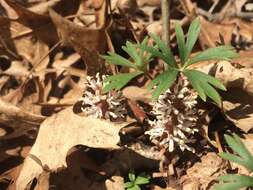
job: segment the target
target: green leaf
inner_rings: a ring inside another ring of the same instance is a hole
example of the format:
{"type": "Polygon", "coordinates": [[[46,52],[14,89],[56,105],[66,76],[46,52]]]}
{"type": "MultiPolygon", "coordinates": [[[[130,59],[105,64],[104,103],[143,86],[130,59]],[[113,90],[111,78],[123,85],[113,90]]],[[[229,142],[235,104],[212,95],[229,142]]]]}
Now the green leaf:
{"type": "MultiPolygon", "coordinates": [[[[142,58],[143,58],[145,62],[150,62],[152,58],[152,55],[150,53],[146,55],[144,55],[145,51],[143,49],[139,48],[140,50],[140,54],[142,58]]],[[[148,46],[148,37],[146,36],[138,47],[141,46],[148,46]]]]}
{"type": "Polygon", "coordinates": [[[237,164],[243,165],[244,163],[241,157],[228,153],[224,152],[220,152],[222,153],[218,153],[220,154],[218,155],[224,159],[228,160],[232,162],[239,163],[237,164]]]}
{"type": "Polygon", "coordinates": [[[238,54],[235,52],[233,47],[231,46],[220,46],[218,47],[210,48],[204,51],[199,53],[188,61],[188,63],[186,63],[185,67],[189,67],[188,66],[201,61],[218,60],[230,60],[234,58],[238,57],[238,54]]]}
{"type": "Polygon", "coordinates": [[[154,41],[155,41],[158,46],[158,47],[161,51],[163,55],[163,58],[161,57],[167,64],[173,66],[173,67],[177,67],[176,61],[172,53],[170,48],[168,47],[167,46],[158,36],[154,34],[150,34],[150,35],[154,41]]]}
{"type": "Polygon", "coordinates": [[[209,75],[199,71],[195,70],[188,69],[187,71],[190,71],[192,75],[196,76],[196,78],[198,78],[200,80],[205,81],[211,84],[217,88],[224,91],[226,90],[226,87],[217,79],[209,75]]]}
{"type": "Polygon", "coordinates": [[[221,100],[220,96],[216,90],[210,85],[209,84],[209,83],[201,81],[200,80],[200,85],[201,87],[204,91],[206,95],[219,105],[221,105],[221,100]]]}
{"type": "Polygon", "coordinates": [[[157,86],[154,91],[152,95],[153,99],[158,99],[159,95],[165,92],[173,83],[175,81],[178,74],[178,70],[173,69],[169,69],[164,72],[156,77],[148,86],[148,89],[150,89],[155,86],[157,86]]]}
{"type": "Polygon", "coordinates": [[[253,157],[249,150],[246,147],[243,143],[238,135],[234,134],[233,135],[233,139],[236,141],[232,142],[231,143],[231,139],[229,143],[229,139],[227,140],[225,136],[225,138],[230,147],[242,157],[249,162],[251,162],[251,166],[252,165],[250,168],[247,169],[251,169],[252,173],[253,172],[253,157]]]}
{"type": "Polygon", "coordinates": [[[196,91],[200,97],[203,101],[206,101],[206,95],[199,82],[198,78],[190,73],[186,71],[185,73],[185,71],[183,72],[186,77],[187,77],[190,82],[192,86],[196,91]]]}
{"type": "Polygon", "coordinates": [[[127,188],[129,188],[134,186],[134,182],[131,181],[129,182],[124,183],[124,187],[127,188]]]}
{"type": "Polygon", "coordinates": [[[107,53],[110,55],[106,55],[100,56],[103,58],[108,62],[112,64],[117,65],[126,66],[132,68],[136,68],[136,66],[131,62],[127,59],[115,53],[109,52],[107,53]]]}
{"type": "Polygon", "coordinates": [[[218,104],[220,105],[221,104],[221,100],[219,95],[217,91],[210,85],[212,85],[217,88],[222,90],[226,90],[225,86],[218,80],[215,78],[209,75],[199,71],[187,69],[182,72],[187,76],[193,87],[198,93],[202,100],[206,101],[206,96],[210,97],[213,100],[218,104]]]}
{"type": "Polygon", "coordinates": [[[227,142],[229,146],[233,149],[233,151],[239,155],[240,156],[232,155],[234,154],[224,153],[220,153],[220,156],[225,159],[230,160],[230,161],[238,163],[242,165],[248,169],[252,171],[253,171],[253,157],[251,154],[242,142],[240,138],[240,137],[235,134],[233,134],[233,137],[228,135],[225,135],[226,142],[227,142]]]}
{"type": "Polygon", "coordinates": [[[206,101],[206,96],[210,97],[213,100],[218,104],[220,105],[221,104],[221,100],[219,95],[217,91],[210,85],[212,85],[222,90],[226,90],[226,89],[222,83],[218,80],[211,76],[206,74],[199,71],[193,70],[184,70],[183,72],[191,83],[193,87],[198,93],[202,100],[206,101]]]}
{"type": "Polygon", "coordinates": [[[180,22],[176,22],[175,25],[175,29],[176,35],[179,51],[180,58],[182,63],[184,63],[186,59],[185,58],[187,51],[185,43],[184,35],[183,30],[180,24],[178,23],[180,22]]]}
{"type": "Polygon", "coordinates": [[[132,170],[130,170],[128,176],[130,180],[130,181],[135,182],[136,177],[134,171],[132,170]]]}
{"type": "Polygon", "coordinates": [[[136,44],[130,43],[132,42],[127,41],[126,44],[127,45],[122,47],[122,48],[125,52],[129,54],[132,59],[133,59],[136,64],[136,65],[141,66],[143,65],[141,56],[139,55],[137,51],[137,47],[136,44]]]}
{"type": "Polygon", "coordinates": [[[136,181],[135,179],[135,184],[140,185],[144,184],[148,184],[150,182],[149,179],[150,179],[149,176],[137,176],[136,181]]]}
{"type": "Polygon", "coordinates": [[[237,183],[231,183],[233,182],[229,183],[218,184],[214,186],[213,190],[237,190],[245,186],[241,185],[243,184],[237,183]]]}
{"type": "Polygon", "coordinates": [[[135,72],[129,73],[125,73],[111,76],[107,77],[104,81],[103,90],[104,93],[106,93],[112,90],[119,90],[125,86],[129,81],[141,74],[143,74],[143,72],[137,71],[135,72]]]}
{"type": "Polygon", "coordinates": [[[165,55],[164,55],[157,49],[155,47],[147,46],[140,45],[140,47],[141,49],[150,53],[152,58],[157,57],[161,58],[162,60],[166,62],[166,63],[172,67],[174,66],[170,63],[167,63],[167,59],[165,55]]]}
{"type": "Polygon", "coordinates": [[[200,32],[200,22],[199,18],[196,18],[191,24],[188,31],[186,45],[186,49],[185,58],[183,63],[187,60],[197,40],[200,32]]]}
{"type": "Polygon", "coordinates": [[[225,175],[221,176],[218,178],[222,183],[219,184],[214,187],[214,190],[236,190],[240,188],[247,187],[252,187],[253,185],[253,177],[243,175],[239,175],[227,174],[229,175],[225,175]]]}
{"type": "Polygon", "coordinates": [[[141,189],[138,185],[134,185],[133,187],[126,189],[129,190],[141,190],[141,189]]]}

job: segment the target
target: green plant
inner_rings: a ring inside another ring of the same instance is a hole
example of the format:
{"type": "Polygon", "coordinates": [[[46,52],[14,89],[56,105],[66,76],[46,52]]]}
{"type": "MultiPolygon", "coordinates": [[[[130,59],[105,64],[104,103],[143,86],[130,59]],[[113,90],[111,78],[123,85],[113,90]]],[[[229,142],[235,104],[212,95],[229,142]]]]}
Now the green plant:
{"type": "Polygon", "coordinates": [[[144,175],[146,174],[141,174],[136,177],[136,176],[133,170],[130,170],[129,175],[128,173],[128,177],[130,181],[125,183],[124,186],[127,190],[141,190],[140,185],[148,184],[150,182],[149,179],[150,181],[150,176],[144,175]]]}
{"type": "Polygon", "coordinates": [[[128,73],[123,73],[112,76],[107,77],[104,81],[104,86],[103,91],[106,93],[114,89],[119,90],[126,85],[129,81],[138,76],[142,74],[147,74],[148,67],[148,63],[152,60],[152,55],[139,48],[139,46],[147,46],[148,39],[147,37],[139,44],[134,44],[128,41],[127,40],[126,45],[121,48],[130,56],[130,60],[127,59],[115,53],[109,52],[107,53],[110,55],[106,55],[102,56],[105,60],[111,64],[113,64],[127,67],[131,68],[135,71],[134,72],[128,73]]]}
{"type": "Polygon", "coordinates": [[[209,75],[199,71],[190,68],[190,66],[198,62],[213,60],[229,60],[238,56],[233,47],[229,46],[222,46],[211,48],[197,54],[190,59],[190,54],[198,38],[200,31],[200,22],[198,18],[191,23],[189,28],[186,42],[185,39],[183,30],[179,23],[175,23],[175,28],[179,52],[180,61],[177,62],[170,49],[159,37],[153,34],[150,35],[155,43],[155,46],[148,46],[147,37],[141,44],[133,44],[128,42],[123,48],[130,56],[133,60],[133,62],[130,61],[117,54],[111,53],[107,56],[103,56],[109,63],[133,68],[135,71],[131,73],[126,73],[108,77],[105,82],[104,87],[104,91],[107,92],[114,89],[118,90],[125,86],[128,82],[139,75],[144,74],[147,76],[147,66],[149,61],[153,58],[157,57],[163,60],[167,65],[167,69],[155,78],[148,86],[149,90],[154,88],[153,94],[153,98],[156,99],[169,88],[176,80],[180,74],[186,75],[192,86],[197,92],[201,99],[205,101],[207,97],[211,98],[215,102],[220,105],[221,99],[215,88],[222,90],[227,90],[220,81],[209,75]]]}
{"type": "MultiPolygon", "coordinates": [[[[231,148],[236,154],[225,153],[225,152],[219,154],[222,158],[239,164],[245,166],[249,171],[253,172],[253,156],[248,150],[237,135],[233,133],[233,136],[225,135],[225,137],[226,141],[231,148]]],[[[221,183],[217,184],[214,188],[214,190],[236,190],[245,187],[253,187],[253,177],[242,175],[229,174],[227,175],[223,175],[218,178],[221,183]]]]}

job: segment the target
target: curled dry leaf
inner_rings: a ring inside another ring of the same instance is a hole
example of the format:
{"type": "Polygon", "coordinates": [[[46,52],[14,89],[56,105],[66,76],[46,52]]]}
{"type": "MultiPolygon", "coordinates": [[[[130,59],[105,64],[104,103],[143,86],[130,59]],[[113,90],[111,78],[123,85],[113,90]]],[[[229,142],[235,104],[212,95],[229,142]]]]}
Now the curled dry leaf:
{"type": "Polygon", "coordinates": [[[224,173],[225,173],[226,163],[224,163],[220,157],[214,153],[208,153],[208,154],[202,157],[200,162],[195,163],[191,168],[187,170],[187,175],[182,177],[181,179],[183,184],[183,188],[184,190],[191,189],[209,189],[210,186],[212,186],[217,177],[224,173]]]}
{"type": "Polygon", "coordinates": [[[46,43],[47,44],[55,44],[58,40],[57,33],[49,16],[45,15],[41,15],[36,13],[29,10],[24,7],[20,6],[17,2],[9,0],[5,0],[8,5],[15,11],[18,16],[18,18],[14,18],[17,22],[26,27],[32,29],[32,33],[40,40],[46,43]]]}
{"type": "Polygon", "coordinates": [[[231,64],[230,63],[225,61],[222,61],[218,63],[216,67],[215,77],[221,81],[227,88],[235,87],[236,88],[240,88],[251,95],[253,95],[253,69],[251,68],[240,68],[240,69],[235,67],[231,64]]]}
{"type": "Polygon", "coordinates": [[[30,152],[30,155],[34,155],[32,157],[36,157],[38,159],[33,159],[29,155],[25,161],[19,177],[17,181],[17,190],[23,190],[32,179],[37,177],[43,172],[43,168],[46,168],[51,171],[56,171],[61,168],[67,166],[66,161],[66,157],[69,150],[73,147],[77,145],[83,145],[95,148],[114,149],[118,149],[117,143],[119,142],[120,138],[118,134],[121,128],[126,125],[125,123],[117,124],[108,122],[104,120],[101,120],[88,117],[82,117],[73,113],[72,108],[69,108],[58,113],[54,115],[43,122],[40,129],[37,139],[30,152]],[[41,164],[43,167],[42,169],[41,164]]]}

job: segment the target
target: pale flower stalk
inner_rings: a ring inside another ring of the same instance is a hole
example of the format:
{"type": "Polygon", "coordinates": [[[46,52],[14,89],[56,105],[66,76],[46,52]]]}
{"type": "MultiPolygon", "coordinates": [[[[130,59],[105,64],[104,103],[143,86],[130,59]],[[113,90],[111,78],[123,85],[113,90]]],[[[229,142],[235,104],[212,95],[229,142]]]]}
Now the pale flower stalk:
{"type": "Polygon", "coordinates": [[[170,152],[174,151],[175,147],[178,146],[182,151],[187,150],[194,152],[194,149],[187,144],[189,141],[189,136],[199,131],[196,127],[197,117],[197,112],[196,108],[197,100],[197,94],[189,87],[189,83],[185,77],[180,76],[177,83],[176,83],[169,89],[167,91],[160,95],[157,101],[153,103],[153,108],[152,112],[156,118],[154,121],[149,121],[151,128],[145,134],[149,135],[151,141],[160,148],[165,148],[170,152]]]}
{"type": "Polygon", "coordinates": [[[102,92],[103,86],[103,81],[106,77],[105,75],[101,76],[100,76],[98,72],[94,77],[87,76],[87,80],[85,84],[85,89],[83,95],[84,96],[80,99],[82,102],[81,111],[87,116],[91,116],[97,118],[109,119],[109,120],[113,121],[117,120],[118,121],[124,120],[126,116],[127,113],[126,108],[126,98],[124,97],[123,96],[121,92],[117,91],[112,92],[103,94],[105,93],[102,92]]]}

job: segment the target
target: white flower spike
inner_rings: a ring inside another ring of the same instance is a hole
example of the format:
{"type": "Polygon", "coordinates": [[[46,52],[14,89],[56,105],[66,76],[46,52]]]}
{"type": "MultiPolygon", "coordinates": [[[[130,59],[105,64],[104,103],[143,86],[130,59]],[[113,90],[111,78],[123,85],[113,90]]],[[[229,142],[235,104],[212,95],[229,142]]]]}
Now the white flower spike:
{"type": "Polygon", "coordinates": [[[194,149],[188,146],[189,139],[188,137],[198,131],[196,127],[197,117],[196,103],[197,105],[197,94],[189,87],[189,83],[185,77],[180,76],[177,83],[175,83],[172,87],[162,94],[159,97],[157,101],[153,103],[153,108],[152,112],[156,117],[155,121],[150,121],[151,129],[145,132],[145,134],[149,135],[151,141],[159,147],[166,148],[171,153],[177,145],[182,151],[187,150],[194,152],[194,149]]]}

